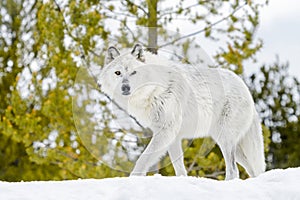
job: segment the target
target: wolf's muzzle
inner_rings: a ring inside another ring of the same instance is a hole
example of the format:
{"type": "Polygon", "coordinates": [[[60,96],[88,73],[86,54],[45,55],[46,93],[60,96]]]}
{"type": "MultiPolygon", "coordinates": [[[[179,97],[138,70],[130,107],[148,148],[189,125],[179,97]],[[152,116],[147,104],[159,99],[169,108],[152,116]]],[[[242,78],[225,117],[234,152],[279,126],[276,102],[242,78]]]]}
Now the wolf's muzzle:
{"type": "Polygon", "coordinates": [[[124,84],[121,86],[122,94],[125,95],[130,95],[130,86],[128,84],[124,84]]]}

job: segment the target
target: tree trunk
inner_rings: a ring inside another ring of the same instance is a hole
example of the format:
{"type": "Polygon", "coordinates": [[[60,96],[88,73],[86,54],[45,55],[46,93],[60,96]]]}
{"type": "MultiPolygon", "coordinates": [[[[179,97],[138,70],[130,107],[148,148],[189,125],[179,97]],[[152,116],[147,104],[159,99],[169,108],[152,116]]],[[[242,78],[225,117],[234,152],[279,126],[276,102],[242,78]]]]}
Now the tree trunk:
{"type": "Polygon", "coordinates": [[[157,6],[158,0],[147,0],[148,10],[148,50],[153,53],[156,54],[157,54],[157,16],[157,6]]]}

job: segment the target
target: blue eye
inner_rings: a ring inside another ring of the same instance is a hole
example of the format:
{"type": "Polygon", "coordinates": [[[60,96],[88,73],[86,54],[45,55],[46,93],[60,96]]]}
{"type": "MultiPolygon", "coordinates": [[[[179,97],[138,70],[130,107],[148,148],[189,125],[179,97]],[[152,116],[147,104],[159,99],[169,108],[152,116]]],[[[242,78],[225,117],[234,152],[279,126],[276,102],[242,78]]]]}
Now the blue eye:
{"type": "Polygon", "coordinates": [[[121,72],[119,71],[115,71],[115,74],[119,76],[120,74],[121,76],[121,72]]]}

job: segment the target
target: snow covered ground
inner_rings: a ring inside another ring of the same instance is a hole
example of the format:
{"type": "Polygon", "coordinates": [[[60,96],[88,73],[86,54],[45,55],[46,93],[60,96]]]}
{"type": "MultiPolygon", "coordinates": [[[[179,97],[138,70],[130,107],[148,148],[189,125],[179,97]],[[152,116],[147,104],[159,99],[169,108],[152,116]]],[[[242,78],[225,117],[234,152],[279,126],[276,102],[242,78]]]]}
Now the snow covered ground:
{"type": "Polygon", "coordinates": [[[61,181],[29,182],[20,182],[16,183],[0,182],[0,200],[31,200],[50,199],[57,200],[61,199],[72,200],[81,200],[85,199],[92,200],[159,200],[169,200],[167,199],[178,200],[203,199],[203,200],[216,199],[231,199],[239,199],[246,200],[251,199],[260,200],[295,200],[300,199],[300,168],[292,168],[284,170],[279,169],[269,171],[255,178],[250,178],[246,180],[218,181],[205,178],[185,177],[164,177],[159,175],[144,177],[113,178],[98,180],[93,179],[87,180],[61,181]]]}

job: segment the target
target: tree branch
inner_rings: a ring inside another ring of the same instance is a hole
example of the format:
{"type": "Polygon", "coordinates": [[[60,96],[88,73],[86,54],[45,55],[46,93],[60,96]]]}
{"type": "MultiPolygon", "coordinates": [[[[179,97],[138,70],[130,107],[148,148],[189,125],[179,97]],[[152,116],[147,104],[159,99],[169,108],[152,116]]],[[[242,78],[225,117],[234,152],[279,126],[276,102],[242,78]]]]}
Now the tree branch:
{"type": "Polygon", "coordinates": [[[225,173],[225,171],[217,171],[215,172],[211,173],[213,174],[206,174],[205,177],[208,178],[213,178],[217,179],[219,175],[224,175],[225,173]]]}
{"type": "Polygon", "coordinates": [[[168,42],[159,46],[158,48],[161,48],[175,43],[183,39],[188,38],[201,33],[207,30],[207,29],[211,29],[213,27],[229,18],[229,17],[233,15],[239,10],[247,4],[247,3],[244,4],[238,7],[228,15],[217,21],[211,24],[203,29],[200,30],[183,36],[176,39],[170,42],[168,42]]]}
{"type": "Polygon", "coordinates": [[[123,24],[128,31],[129,31],[132,36],[134,41],[137,41],[137,38],[134,33],[127,24],[128,23],[123,23],[123,24]]]}
{"type": "Polygon", "coordinates": [[[129,5],[133,5],[140,9],[144,14],[148,16],[149,13],[142,7],[141,6],[136,4],[129,0],[125,0],[129,5]]]}
{"type": "Polygon", "coordinates": [[[132,18],[136,18],[136,16],[127,14],[125,13],[117,12],[110,9],[106,6],[102,4],[102,8],[103,7],[109,11],[110,12],[114,14],[115,15],[122,15],[123,16],[132,18]]]}
{"type": "Polygon", "coordinates": [[[65,24],[66,30],[71,38],[75,41],[78,42],[78,38],[73,35],[70,30],[68,26],[67,25],[68,23],[66,21],[62,11],[59,5],[56,0],[53,0],[53,2],[54,2],[56,6],[58,11],[62,17],[63,19],[63,23],[65,24]]]}
{"type": "MultiPolygon", "coordinates": [[[[210,1],[212,0],[207,0],[205,1],[199,1],[198,3],[190,5],[186,7],[181,9],[182,13],[184,11],[192,8],[195,7],[202,5],[202,3],[212,2],[210,1]]],[[[163,16],[177,13],[179,11],[177,10],[178,11],[173,11],[161,13],[159,17],[160,20],[163,16]]]]}

